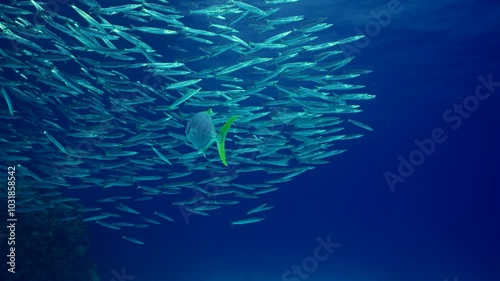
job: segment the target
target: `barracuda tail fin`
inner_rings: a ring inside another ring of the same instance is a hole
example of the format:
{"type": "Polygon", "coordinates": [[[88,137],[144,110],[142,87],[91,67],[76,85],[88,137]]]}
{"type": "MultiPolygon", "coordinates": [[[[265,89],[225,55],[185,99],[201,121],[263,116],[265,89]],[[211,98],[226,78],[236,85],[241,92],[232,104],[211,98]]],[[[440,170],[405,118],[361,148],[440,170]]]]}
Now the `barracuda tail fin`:
{"type": "Polygon", "coordinates": [[[218,139],[217,144],[218,149],[221,160],[226,167],[227,165],[225,150],[225,142],[226,136],[232,124],[237,118],[237,116],[232,116],[224,125],[220,130],[218,139]]]}

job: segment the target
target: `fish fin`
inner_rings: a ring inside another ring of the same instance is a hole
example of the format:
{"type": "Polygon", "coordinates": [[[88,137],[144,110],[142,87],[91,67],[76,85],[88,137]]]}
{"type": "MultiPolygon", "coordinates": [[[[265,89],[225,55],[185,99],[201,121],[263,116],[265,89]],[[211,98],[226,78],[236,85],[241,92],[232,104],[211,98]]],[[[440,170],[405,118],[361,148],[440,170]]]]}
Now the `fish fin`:
{"type": "Polygon", "coordinates": [[[238,116],[232,116],[224,125],[221,129],[219,133],[219,138],[217,142],[218,152],[219,150],[219,155],[224,165],[227,166],[227,164],[225,152],[225,142],[226,136],[232,124],[238,116]]]}
{"type": "Polygon", "coordinates": [[[232,228],[235,224],[233,221],[230,221],[230,228],[232,228]]]}

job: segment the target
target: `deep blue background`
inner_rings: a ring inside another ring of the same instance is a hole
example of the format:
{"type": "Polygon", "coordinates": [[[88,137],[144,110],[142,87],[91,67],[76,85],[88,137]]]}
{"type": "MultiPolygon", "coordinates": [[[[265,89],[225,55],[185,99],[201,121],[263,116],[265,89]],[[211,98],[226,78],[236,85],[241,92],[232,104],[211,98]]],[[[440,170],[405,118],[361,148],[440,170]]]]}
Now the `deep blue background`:
{"type": "MultiPolygon", "coordinates": [[[[493,1],[461,1],[402,1],[403,11],[393,17],[347,67],[374,69],[373,73],[360,77],[356,82],[366,85],[367,92],[378,95],[376,99],[363,104],[364,112],[355,117],[373,126],[375,131],[348,144],[348,152],[333,158],[332,163],[308,172],[281,186],[280,190],[264,196],[269,204],[276,206],[262,223],[240,227],[229,227],[230,208],[207,217],[192,217],[190,223],[165,224],[137,233],[146,244],[142,247],[117,239],[115,232],[91,227],[94,250],[102,280],[112,279],[111,270],[125,267],[128,274],[136,276],[136,280],[281,280],[281,274],[311,254],[317,245],[316,238],[331,235],[341,246],[311,274],[309,280],[455,280],[500,280],[500,232],[499,155],[500,129],[499,124],[500,86],[455,131],[443,119],[444,112],[474,93],[479,76],[493,75],[493,80],[500,81],[498,48],[500,44],[499,5],[493,1]],[[404,182],[398,184],[392,193],[383,176],[386,171],[396,172],[399,154],[406,158],[416,147],[413,140],[429,138],[434,128],[442,128],[448,137],[404,182]]],[[[310,17],[328,16],[336,26],[329,35],[333,40],[357,34],[354,27],[362,28],[373,19],[369,11],[385,8],[387,1],[303,1],[285,8],[310,17]]],[[[254,206],[253,202],[244,202],[238,208],[246,209],[254,206]]],[[[169,202],[154,201],[161,205],[169,202]]]]}

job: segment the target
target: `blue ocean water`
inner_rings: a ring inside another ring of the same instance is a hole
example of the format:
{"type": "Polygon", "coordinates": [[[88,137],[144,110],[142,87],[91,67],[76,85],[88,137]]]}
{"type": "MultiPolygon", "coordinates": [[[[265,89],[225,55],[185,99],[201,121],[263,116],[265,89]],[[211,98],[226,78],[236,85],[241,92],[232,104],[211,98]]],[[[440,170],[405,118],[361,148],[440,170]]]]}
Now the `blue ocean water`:
{"type": "MultiPolygon", "coordinates": [[[[262,196],[264,201],[241,200],[239,204],[202,216],[178,212],[175,222],[134,229],[124,234],[88,222],[89,247],[87,257],[95,261],[100,280],[129,281],[147,280],[206,281],[312,281],[453,280],[500,281],[500,220],[499,167],[500,119],[499,22],[500,6],[494,1],[406,1],[386,0],[356,1],[303,0],[282,6],[280,12],[314,18],[327,17],[334,27],[318,34],[324,43],[356,35],[366,35],[363,39],[346,47],[343,52],[357,56],[345,69],[369,69],[374,71],[356,78],[356,84],[367,85],[362,90],[377,97],[362,104],[363,111],[352,117],[370,125],[374,130],[363,137],[346,142],[347,152],[334,156],[329,164],[319,166],[279,185],[279,190],[262,196]],[[275,207],[265,213],[265,220],[254,224],[231,226],[229,222],[263,201],[275,207]],[[145,245],[137,245],[120,238],[122,234],[139,239],[145,245]]],[[[140,213],[147,214],[172,206],[168,196],[158,196],[140,206],[140,213]]],[[[69,190],[69,194],[89,204],[101,197],[102,190],[91,189],[87,192],[69,190]]],[[[226,1],[169,1],[173,7],[194,8],[226,3],[226,1]]],[[[152,35],[140,35],[157,51],[178,42],[161,41],[152,35]]],[[[199,47],[183,40],[179,45],[191,51],[199,47]]],[[[164,53],[164,61],[176,61],[176,53],[164,53]]],[[[192,27],[202,28],[205,22],[183,22],[192,27]]],[[[117,192],[116,195],[136,196],[135,190],[117,192]]],[[[128,19],[116,17],[115,23],[126,25],[128,19]]],[[[132,75],[143,75],[137,70],[125,70],[132,75]]],[[[25,275],[7,280],[30,280],[25,275]]],[[[62,5],[61,12],[71,12],[70,7],[62,5]]],[[[143,175],[157,175],[152,171],[144,171],[143,175]]],[[[258,5],[265,1],[244,1],[258,5]]],[[[156,21],[151,26],[164,27],[156,21]]],[[[69,67],[66,72],[77,73],[69,67]]],[[[195,182],[203,179],[189,178],[195,182]]]]}
{"type": "MultiPolygon", "coordinates": [[[[366,105],[359,119],[368,121],[376,131],[349,144],[348,152],[336,157],[330,164],[308,172],[281,186],[280,190],[266,197],[269,204],[276,206],[263,222],[242,227],[228,227],[231,214],[221,212],[209,217],[190,217],[189,222],[162,226],[141,235],[147,244],[140,248],[123,241],[114,241],[112,235],[96,230],[92,231],[96,257],[103,277],[113,278],[112,270],[124,269],[137,280],[280,280],[284,281],[313,280],[500,280],[500,271],[498,145],[500,140],[498,88],[462,121],[460,125],[443,117],[446,112],[475,94],[481,78],[500,81],[498,48],[499,44],[498,3],[483,1],[400,1],[401,11],[385,22],[373,16],[387,10],[388,1],[302,1],[289,8],[312,17],[328,17],[336,24],[333,32],[324,36],[348,36],[362,32],[368,35],[369,43],[357,50],[356,58],[348,67],[374,69],[373,73],[357,79],[377,98],[366,105]],[[401,182],[397,180],[392,191],[384,175],[388,171],[397,175],[400,155],[405,158],[419,148],[414,142],[431,138],[434,129],[443,129],[446,140],[436,145],[434,151],[401,182]],[[319,239],[328,240],[340,245],[323,261],[311,262],[319,239]],[[306,267],[311,272],[293,273],[294,266],[306,267]]],[[[253,207],[246,201],[240,207],[245,209],[253,207]]],[[[460,115],[453,113],[449,118],[460,115]]]]}

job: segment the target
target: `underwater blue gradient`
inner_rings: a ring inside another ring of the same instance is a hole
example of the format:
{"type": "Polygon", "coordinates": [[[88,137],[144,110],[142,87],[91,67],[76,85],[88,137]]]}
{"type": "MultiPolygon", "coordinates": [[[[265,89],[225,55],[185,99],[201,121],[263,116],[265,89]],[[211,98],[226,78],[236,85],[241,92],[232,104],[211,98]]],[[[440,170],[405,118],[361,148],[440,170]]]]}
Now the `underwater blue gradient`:
{"type": "MultiPolygon", "coordinates": [[[[500,81],[499,56],[500,5],[495,1],[414,1],[401,1],[403,11],[393,17],[347,67],[351,69],[372,69],[373,73],[357,78],[356,83],[365,85],[368,93],[377,95],[377,99],[366,102],[361,113],[355,117],[375,128],[363,138],[349,141],[347,152],[333,158],[331,163],[307,172],[280,186],[279,190],[261,197],[275,208],[265,213],[266,219],[260,223],[230,227],[231,211],[250,209],[260,203],[244,200],[237,206],[214,212],[209,217],[191,216],[189,222],[166,223],[146,230],[138,228],[136,237],[146,244],[141,246],[117,238],[113,231],[91,226],[92,253],[98,265],[101,280],[112,280],[112,270],[120,271],[123,267],[135,280],[218,281],[283,281],[282,274],[312,254],[318,245],[317,238],[332,237],[332,241],[341,245],[306,279],[314,281],[382,281],[453,280],[500,281],[500,182],[499,178],[500,114],[500,87],[479,105],[455,131],[443,117],[446,111],[475,93],[479,76],[500,81]],[[397,172],[399,154],[408,159],[409,154],[417,148],[414,141],[429,138],[436,127],[442,129],[447,137],[403,183],[397,183],[393,193],[383,176],[386,171],[397,172]]],[[[356,26],[361,30],[374,18],[369,12],[384,9],[388,1],[309,1],[303,0],[286,8],[312,18],[326,16],[336,25],[330,32],[320,34],[335,39],[356,35],[356,26]]],[[[152,212],[171,203],[158,198],[144,205],[143,212],[152,212]]]]}

